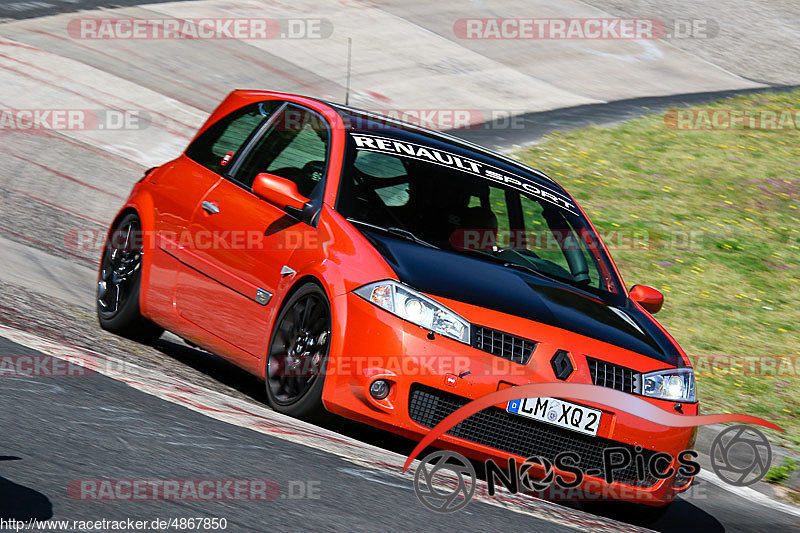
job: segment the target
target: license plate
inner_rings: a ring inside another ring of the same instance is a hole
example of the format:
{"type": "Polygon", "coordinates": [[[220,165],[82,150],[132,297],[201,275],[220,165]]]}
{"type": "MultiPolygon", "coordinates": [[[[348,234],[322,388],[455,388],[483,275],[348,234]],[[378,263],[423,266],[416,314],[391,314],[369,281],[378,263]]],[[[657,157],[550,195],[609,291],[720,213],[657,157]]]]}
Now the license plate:
{"type": "Polygon", "coordinates": [[[516,414],[589,435],[596,436],[599,428],[602,411],[562,400],[548,397],[538,397],[510,401],[507,406],[507,412],[516,414]]]}

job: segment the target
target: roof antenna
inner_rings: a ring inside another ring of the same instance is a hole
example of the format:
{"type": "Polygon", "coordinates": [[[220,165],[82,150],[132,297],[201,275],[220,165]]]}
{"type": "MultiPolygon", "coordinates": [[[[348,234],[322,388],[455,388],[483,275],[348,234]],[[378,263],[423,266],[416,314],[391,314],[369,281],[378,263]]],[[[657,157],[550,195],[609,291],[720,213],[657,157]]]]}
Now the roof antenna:
{"type": "Polygon", "coordinates": [[[351,56],[352,42],[352,38],[348,37],[347,65],[347,71],[346,92],[345,105],[349,105],[350,77],[351,79],[351,56]]]}

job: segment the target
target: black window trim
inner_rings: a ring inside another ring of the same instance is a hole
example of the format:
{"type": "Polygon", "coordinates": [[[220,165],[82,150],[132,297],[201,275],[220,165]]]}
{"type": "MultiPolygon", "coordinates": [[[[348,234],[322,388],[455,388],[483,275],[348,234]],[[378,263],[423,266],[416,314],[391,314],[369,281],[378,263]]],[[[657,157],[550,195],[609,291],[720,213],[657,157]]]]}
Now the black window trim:
{"type": "Polygon", "coordinates": [[[262,122],[245,142],[242,149],[236,155],[230,165],[222,175],[222,177],[250,191],[250,188],[246,186],[235,178],[235,174],[239,169],[242,163],[254,146],[261,138],[269,127],[275,122],[280,114],[288,105],[287,101],[282,101],[281,105],[264,121],[262,122]]]}

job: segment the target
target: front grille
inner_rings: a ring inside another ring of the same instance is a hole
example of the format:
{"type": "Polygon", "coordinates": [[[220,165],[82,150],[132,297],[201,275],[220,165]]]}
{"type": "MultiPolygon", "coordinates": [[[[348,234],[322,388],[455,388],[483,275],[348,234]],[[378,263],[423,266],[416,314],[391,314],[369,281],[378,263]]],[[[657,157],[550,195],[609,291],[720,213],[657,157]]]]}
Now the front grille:
{"type": "MultiPolygon", "coordinates": [[[[603,477],[603,450],[611,447],[626,448],[636,457],[634,446],[607,439],[585,435],[510,413],[496,407],[490,407],[471,416],[448,431],[450,435],[526,458],[535,456],[548,458],[552,463],[560,452],[574,451],[581,457],[578,465],[586,475],[603,477]]],[[[468,399],[433,388],[414,383],[410,391],[409,414],[412,420],[428,428],[432,428],[457,409],[468,403],[468,399]]],[[[618,469],[613,472],[614,481],[641,487],[651,487],[658,480],[647,472],[643,481],[637,481],[635,460],[631,465],[624,469],[618,469]]],[[[643,449],[640,453],[644,458],[644,464],[648,466],[650,457],[656,452],[643,449]]]]}
{"type": "Polygon", "coordinates": [[[595,359],[586,356],[593,384],[610,388],[625,392],[638,394],[640,391],[641,373],[626,367],[595,359]]]}
{"type": "Polygon", "coordinates": [[[472,331],[472,346],[480,350],[487,352],[491,354],[523,365],[527,364],[531,356],[536,345],[536,342],[514,335],[482,326],[473,324],[471,325],[472,331]]]}

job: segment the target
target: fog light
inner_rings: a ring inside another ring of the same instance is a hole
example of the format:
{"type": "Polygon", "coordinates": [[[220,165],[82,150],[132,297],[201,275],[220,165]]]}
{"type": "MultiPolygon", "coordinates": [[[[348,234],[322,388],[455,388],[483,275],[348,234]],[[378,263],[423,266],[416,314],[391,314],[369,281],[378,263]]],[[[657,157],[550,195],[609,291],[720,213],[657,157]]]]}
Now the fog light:
{"type": "Polygon", "coordinates": [[[373,382],[370,387],[369,391],[371,396],[376,399],[379,400],[385,399],[390,390],[390,385],[387,381],[379,379],[373,382]]]}

